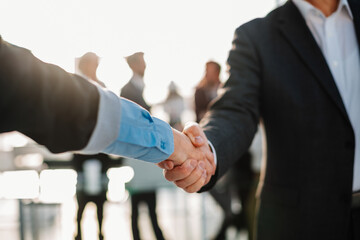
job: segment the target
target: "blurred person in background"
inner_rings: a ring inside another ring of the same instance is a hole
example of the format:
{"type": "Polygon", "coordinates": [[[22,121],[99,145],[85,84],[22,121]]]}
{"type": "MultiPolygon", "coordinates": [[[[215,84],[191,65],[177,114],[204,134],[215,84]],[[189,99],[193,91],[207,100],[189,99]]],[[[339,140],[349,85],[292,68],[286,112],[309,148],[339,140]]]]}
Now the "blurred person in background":
{"type": "Polygon", "coordinates": [[[173,81],[169,84],[168,91],[169,89],[168,95],[163,104],[164,110],[168,115],[169,117],[169,124],[174,128],[180,131],[183,129],[183,125],[181,121],[181,116],[185,108],[184,101],[183,97],[182,97],[178,91],[178,87],[176,85],[173,81]]]}
{"type": "Polygon", "coordinates": [[[157,190],[161,187],[173,187],[169,182],[165,180],[162,174],[162,170],[156,166],[151,164],[145,164],[139,161],[131,159],[124,159],[124,165],[129,166],[134,170],[134,176],[126,185],[126,189],[128,190],[131,197],[131,220],[133,239],[135,240],[144,239],[148,238],[143,231],[141,231],[139,217],[141,215],[141,211],[140,211],[142,204],[146,205],[154,234],[157,240],[161,240],[165,239],[158,221],[157,206],[157,199],[156,194],[157,190]]]}
{"type": "MultiPolygon", "coordinates": [[[[146,64],[144,58],[144,53],[140,52],[137,52],[125,58],[133,73],[133,75],[129,82],[121,89],[121,96],[135,102],[141,106],[145,109],[149,111],[150,107],[145,101],[143,97],[143,93],[145,85],[143,79],[146,67],[146,64]]],[[[148,207],[151,220],[155,235],[156,235],[157,239],[164,239],[162,232],[158,224],[156,212],[156,188],[150,188],[145,191],[131,191],[132,218],[132,231],[134,240],[139,240],[140,236],[138,224],[138,209],[141,203],[145,203],[148,207]]],[[[146,169],[140,167],[134,170],[136,178],[140,173],[146,174],[146,169]]]]}
{"type": "Polygon", "coordinates": [[[151,107],[147,104],[143,97],[144,87],[145,89],[144,77],[146,66],[146,64],[144,58],[144,53],[142,52],[137,52],[125,58],[127,62],[133,73],[132,77],[129,81],[121,90],[120,96],[128,99],[132,101],[133,101],[141,106],[145,109],[149,111],[151,107]]]}
{"type": "MultiPolygon", "coordinates": [[[[77,221],[77,233],[76,240],[81,240],[83,231],[82,232],[81,223],[83,213],[87,203],[92,202],[96,205],[97,211],[97,216],[99,231],[99,240],[103,239],[102,227],[103,217],[103,210],[104,204],[107,200],[106,196],[109,180],[106,174],[107,170],[113,166],[118,168],[121,164],[121,159],[116,161],[110,158],[108,154],[100,153],[98,154],[87,155],[81,154],[74,154],[72,161],[74,168],[78,175],[77,180],[77,188],[76,195],[78,204],[77,221]]],[[[97,70],[99,63],[99,58],[95,53],[87,52],[78,60],[78,67],[80,71],[80,75],[89,80],[97,83],[104,88],[105,84],[98,80],[97,75],[97,70]]]]}
{"type": "MultiPolygon", "coordinates": [[[[222,178],[217,183],[209,192],[222,209],[224,213],[224,218],[220,228],[217,234],[214,238],[216,240],[221,240],[226,238],[227,229],[232,226],[236,227],[237,230],[246,229],[249,234],[249,239],[252,239],[250,218],[251,220],[253,218],[249,214],[249,202],[251,198],[250,193],[254,194],[254,191],[250,191],[253,186],[252,180],[253,178],[253,173],[251,167],[252,155],[248,152],[238,160],[236,165],[222,178]],[[235,199],[234,198],[240,199],[242,208],[240,212],[234,212],[232,208],[232,203],[235,199]]],[[[217,97],[217,92],[221,85],[220,77],[221,67],[219,63],[212,61],[208,61],[205,66],[205,73],[203,78],[197,86],[195,93],[195,108],[197,123],[205,116],[211,101],[217,97]]]]}
{"type": "Polygon", "coordinates": [[[92,202],[96,205],[97,211],[97,216],[99,231],[99,240],[104,239],[102,231],[103,214],[104,204],[107,200],[106,193],[107,193],[109,180],[107,176],[107,170],[112,167],[118,167],[122,165],[122,159],[112,159],[109,155],[100,153],[101,154],[89,155],[74,154],[72,161],[72,165],[77,173],[76,195],[78,204],[77,221],[77,233],[76,240],[81,240],[83,235],[81,224],[83,213],[87,203],[92,202]]]}
{"type": "Polygon", "coordinates": [[[100,59],[95,53],[91,52],[87,52],[81,57],[80,58],[78,64],[78,68],[80,72],[79,75],[86,78],[96,82],[97,83],[102,87],[106,87],[104,83],[99,80],[97,76],[97,71],[100,59]]]}
{"type": "Polygon", "coordinates": [[[221,67],[219,63],[212,61],[208,61],[206,64],[204,77],[203,78],[196,87],[195,94],[195,105],[196,121],[198,122],[202,119],[206,112],[209,106],[209,104],[217,95],[217,91],[221,84],[220,77],[221,67]]]}

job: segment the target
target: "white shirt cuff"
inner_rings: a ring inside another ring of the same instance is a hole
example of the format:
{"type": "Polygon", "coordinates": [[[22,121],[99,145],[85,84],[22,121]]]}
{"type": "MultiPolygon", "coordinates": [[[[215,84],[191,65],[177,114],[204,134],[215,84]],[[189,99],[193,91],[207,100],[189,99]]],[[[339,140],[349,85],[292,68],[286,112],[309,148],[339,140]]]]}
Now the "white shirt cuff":
{"type": "Polygon", "coordinates": [[[217,167],[217,158],[216,151],[212,143],[208,140],[208,143],[214,156],[214,162],[217,167]]]}
{"type": "Polygon", "coordinates": [[[99,94],[99,106],[98,111],[97,122],[93,132],[89,141],[87,145],[84,149],[80,150],[81,153],[90,154],[97,153],[102,151],[117,139],[120,127],[121,107],[120,98],[114,93],[99,86],[100,85],[93,84],[97,87],[99,94]]]}

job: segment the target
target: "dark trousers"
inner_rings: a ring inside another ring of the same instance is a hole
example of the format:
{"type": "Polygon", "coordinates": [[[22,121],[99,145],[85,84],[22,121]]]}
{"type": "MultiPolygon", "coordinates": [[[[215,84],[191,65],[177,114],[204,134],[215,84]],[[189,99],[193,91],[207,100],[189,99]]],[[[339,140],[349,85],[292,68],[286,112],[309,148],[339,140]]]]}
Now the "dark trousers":
{"type": "Polygon", "coordinates": [[[101,240],[103,239],[102,232],[103,211],[103,206],[106,200],[106,193],[104,192],[103,194],[99,195],[86,195],[88,194],[78,192],[77,195],[78,206],[77,221],[77,225],[78,233],[76,238],[77,240],[81,240],[82,238],[81,221],[85,207],[87,203],[92,202],[96,205],[97,211],[97,216],[99,227],[99,239],[101,240]]]}
{"type": "Polygon", "coordinates": [[[139,213],[138,209],[141,202],[147,204],[149,211],[150,218],[152,223],[153,229],[157,240],[161,240],[164,239],[162,232],[158,224],[156,210],[156,195],[155,190],[154,192],[138,193],[136,193],[131,196],[132,212],[132,225],[133,239],[136,240],[140,240],[140,236],[138,223],[138,219],[139,213]]]}
{"type": "Polygon", "coordinates": [[[358,208],[353,208],[351,211],[350,229],[349,234],[348,240],[360,240],[360,207],[356,207],[358,208]]]}

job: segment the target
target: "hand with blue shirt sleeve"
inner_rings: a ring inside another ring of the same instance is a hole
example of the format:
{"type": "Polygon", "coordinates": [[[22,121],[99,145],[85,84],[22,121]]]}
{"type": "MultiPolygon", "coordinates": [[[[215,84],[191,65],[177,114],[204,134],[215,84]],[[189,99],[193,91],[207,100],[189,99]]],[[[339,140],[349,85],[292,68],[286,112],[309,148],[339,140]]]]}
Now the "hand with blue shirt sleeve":
{"type": "Polygon", "coordinates": [[[121,112],[120,125],[116,139],[104,150],[105,153],[119,155],[150,162],[157,163],[169,157],[173,153],[174,147],[174,141],[171,127],[165,122],[155,117],[151,116],[149,112],[140,106],[133,102],[124,98],[120,98],[121,106],[121,112]]]}
{"type": "Polygon", "coordinates": [[[154,163],[158,163],[167,159],[171,159],[171,164],[176,165],[180,165],[187,160],[192,159],[198,161],[205,161],[206,157],[200,149],[196,149],[185,135],[171,128],[169,124],[155,117],[151,116],[149,112],[137,104],[124,98],[120,98],[112,92],[102,88],[98,88],[100,95],[100,99],[98,117],[96,126],[87,147],[80,152],[88,154],[102,152],[141,160],[154,163]]]}

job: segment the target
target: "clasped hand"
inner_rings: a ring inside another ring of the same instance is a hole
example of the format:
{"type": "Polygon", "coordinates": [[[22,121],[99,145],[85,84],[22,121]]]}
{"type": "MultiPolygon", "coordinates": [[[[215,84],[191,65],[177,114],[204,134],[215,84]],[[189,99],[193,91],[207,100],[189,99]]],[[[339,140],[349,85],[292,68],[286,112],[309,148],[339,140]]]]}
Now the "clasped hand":
{"type": "Polygon", "coordinates": [[[175,185],[183,189],[187,192],[191,193],[199,191],[203,186],[207,184],[215,173],[216,166],[214,162],[214,156],[208,144],[208,141],[203,131],[197,123],[187,123],[182,133],[174,129],[173,128],[174,142],[174,151],[172,155],[170,155],[169,159],[158,163],[158,166],[164,169],[164,175],[167,180],[174,182],[175,185]]]}

